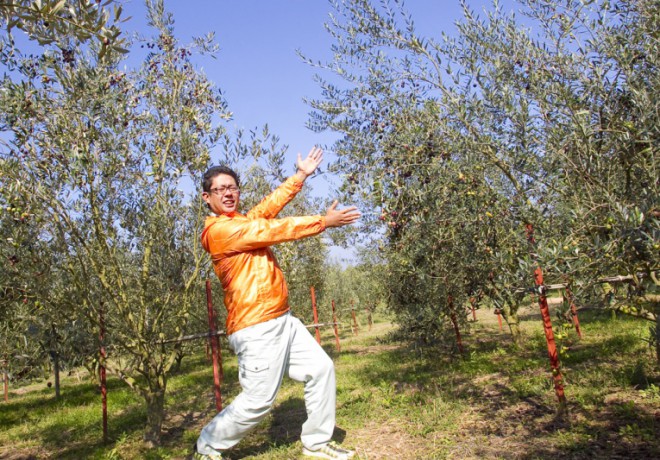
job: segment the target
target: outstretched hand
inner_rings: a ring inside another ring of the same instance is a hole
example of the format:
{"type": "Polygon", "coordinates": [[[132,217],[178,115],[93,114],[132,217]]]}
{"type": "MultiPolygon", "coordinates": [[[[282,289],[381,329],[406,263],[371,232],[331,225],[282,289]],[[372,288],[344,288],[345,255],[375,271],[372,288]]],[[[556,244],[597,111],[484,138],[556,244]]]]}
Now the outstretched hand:
{"type": "Polygon", "coordinates": [[[327,211],[325,218],[326,223],[326,227],[339,227],[351,224],[357,221],[361,215],[355,206],[354,206],[340,210],[336,210],[339,201],[335,200],[327,211]]]}
{"type": "Polygon", "coordinates": [[[323,155],[323,151],[318,147],[313,147],[308,154],[308,156],[303,160],[300,153],[298,153],[297,161],[298,173],[304,174],[305,178],[313,174],[318,167],[322,160],[323,155]]]}

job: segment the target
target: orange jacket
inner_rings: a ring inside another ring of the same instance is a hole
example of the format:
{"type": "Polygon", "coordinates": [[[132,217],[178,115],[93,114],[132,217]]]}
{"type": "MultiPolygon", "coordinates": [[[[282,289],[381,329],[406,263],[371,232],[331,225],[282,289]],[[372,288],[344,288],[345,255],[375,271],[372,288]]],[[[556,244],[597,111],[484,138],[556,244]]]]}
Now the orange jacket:
{"type": "Polygon", "coordinates": [[[318,234],[325,230],[325,216],[291,217],[276,219],[278,214],[286,204],[290,202],[301,189],[303,184],[291,177],[264,199],[244,216],[236,212],[207,217],[201,239],[203,247],[211,255],[215,271],[221,282],[225,293],[224,302],[227,310],[226,331],[229,335],[243,328],[266,321],[280,316],[289,310],[287,286],[282,272],[269,246],[318,234]]]}

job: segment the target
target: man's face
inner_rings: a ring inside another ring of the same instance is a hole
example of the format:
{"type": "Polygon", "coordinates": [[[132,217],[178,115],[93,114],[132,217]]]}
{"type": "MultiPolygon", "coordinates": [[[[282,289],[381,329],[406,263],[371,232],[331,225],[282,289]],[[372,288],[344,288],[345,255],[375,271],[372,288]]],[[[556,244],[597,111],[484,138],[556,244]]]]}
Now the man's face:
{"type": "Polygon", "coordinates": [[[236,181],[230,175],[220,174],[213,178],[210,192],[203,192],[202,196],[204,200],[210,207],[213,212],[217,214],[229,214],[238,210],[239,200],[240,191],[237,186],[236,181]]]}

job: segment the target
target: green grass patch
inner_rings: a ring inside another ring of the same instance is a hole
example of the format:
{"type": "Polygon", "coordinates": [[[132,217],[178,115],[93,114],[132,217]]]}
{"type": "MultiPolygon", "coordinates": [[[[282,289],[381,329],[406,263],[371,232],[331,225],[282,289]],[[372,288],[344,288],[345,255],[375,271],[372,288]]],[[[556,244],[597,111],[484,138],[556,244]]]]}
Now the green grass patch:
{"type": "MultiPolygon", "coordinates": [[[[630,455],[637,458],[660,457],[657,440],[660,436],[660,374],[653,354],[644,340],[648,335],[648,321],[590,311],[579,313],[584,337],[581,341],[572,330],[558,342],[568,349],[561,359],[568,405],[560,412],[554,392],[543,329],[532,309],[521,323],[522,341],[516,345],[505,331],[500,331],[492,311],[478,311],[478,321],[464,331],[465,355],[451,354],[449,345],[438,349],[421,349],[413,343],[391,341],[392,324],[379,322],[355,335],[347,328],[341,332],[341,353],[336,351],[332,330],[324,329],[322,335],[323,346],[335,362],[337,373],[337,422],[336,439],[358,450],[360,459],[385,458],[417,459],[466,458],[604,458],[630,455]]],[[[162,447],[148,450],[141,441],[146,416],[142,399],[111,375],[108,396],[110,443],[102,444],[100,394],[97,386],[67,377],[62,380],[62,398],[55,400],[53,390],[40,383],[12,390],[9,403],[3,403],[0,413],[0,458],[15,458],[187,459],[200,430],[215,414],[212,367],[200,347],[200,353],[184,358],[180,371],[169,379],[162,447]]],[[[259,427],[227,454],[226,458],[281,459],[299,458],[301,446],[299,440],[301,426],[306,418],[302,385],[286,379],[273,410],[259,427]]],[[[235,357],[223,349],[224,368],[223,399],[226,405],[239,393],[235,357]]]]}

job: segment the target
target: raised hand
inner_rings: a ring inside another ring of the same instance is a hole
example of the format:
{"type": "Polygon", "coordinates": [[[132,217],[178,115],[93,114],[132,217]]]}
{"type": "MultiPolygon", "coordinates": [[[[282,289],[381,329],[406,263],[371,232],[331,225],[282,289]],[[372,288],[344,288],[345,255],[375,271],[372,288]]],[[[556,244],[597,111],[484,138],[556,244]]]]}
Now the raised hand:
{"type": "Polygon", "coordinates": [[[298,153],[297,162],[298,172],[305,176],[305,178],[313,174],[318,167],[322,160],[323,155],[323,151],[318,147],[313,147],[310,151],[305,159],[303,160],[300,153],[298,153]]]}
{"type": "Polygon", "coordinates": [[[339,201],[335,200],[327,211],[325,218],[326,223],[326,227],[339,227],[351,224],[357,221],[361,215],[355,206],[354,206],[340,210],[336,210],[339,201]]]}

